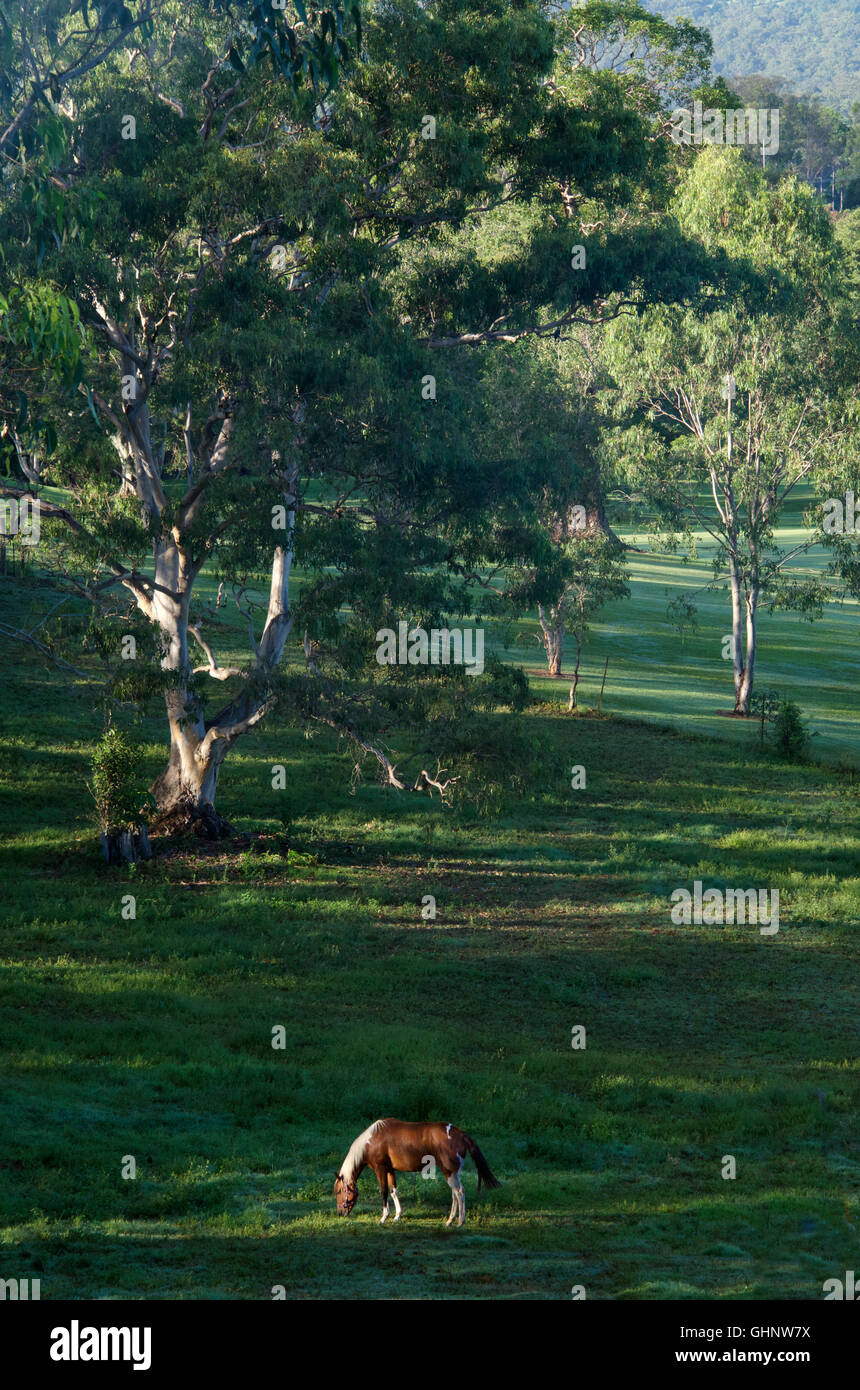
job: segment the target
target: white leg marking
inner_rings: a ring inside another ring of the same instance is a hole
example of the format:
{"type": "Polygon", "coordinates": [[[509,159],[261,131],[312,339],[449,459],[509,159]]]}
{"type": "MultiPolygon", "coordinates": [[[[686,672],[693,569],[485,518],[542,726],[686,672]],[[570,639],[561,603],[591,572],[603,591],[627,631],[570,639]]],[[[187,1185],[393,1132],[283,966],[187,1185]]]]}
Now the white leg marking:
{"type": "Polygon", "coordinates": [[[389,1215],[389,1209],[387,1201],[383,1207],[383,1211],[380,1224],[384,1224],[387,1219],[389,1215]]]}
{"type": "Polygon", "coordinates": [[[390,1194],[393,1199],[395,1210],[395,1214],[394,1221],[400,1220],[402,1211],[397,1192],[396,1187],[392,1187],[390,1190],[390,1194]]]}
{"type": "Polygon", "coordinates": [[[456,1186],[458,1180],[456,1176],[452,1174],[447,1180],[452,1191],[452,1203],[450,1213],[445,1226],[451,1226],[458,1209],[458,1202],[456,1186]]]}
{"type": "Polygon", "coordinates": [[[458,1201],[459,1211],[459,1215],[458,1226],[463,1226],[465,1219],[465,1192],[462,1182],[461,1175],[465,1159],[465,1155],[460,1157],[459,1168],[457,1175],[457,1184],[456,1193],[458,1201]]]}

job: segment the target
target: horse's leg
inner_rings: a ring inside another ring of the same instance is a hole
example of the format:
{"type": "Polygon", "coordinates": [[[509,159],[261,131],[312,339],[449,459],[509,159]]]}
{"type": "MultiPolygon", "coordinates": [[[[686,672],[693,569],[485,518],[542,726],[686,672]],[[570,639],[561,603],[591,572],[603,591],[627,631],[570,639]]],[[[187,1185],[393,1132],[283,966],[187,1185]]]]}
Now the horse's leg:
{"type": "Polygon", "coordinates": [[[465,1156],[461,1156],[459,1163],[459,1168],[456,1177],[457,1185],[456,1192],[459,1209],[458,1227],[463,1226],[465,1219],[465,1192],[461,1177],[463,1165],[465,1161],[465,1156]]]}
{"type": "Polygon", "coordinates": [[[396,1177],[393,1169],[389,1168],[387,1179],[395,1209],[395,1215],[394,1220],[397,1221],[401,1218],[402,1210],[399,1200],[396,1185],[396,1177]]]}
{"type": "Polygon", "coordinates": [[[457,1190],[458,1176],[452,1172],[446,1175],[447,1179],[452,1191],[452,1204],[448,1219],[445,1224],[450,1227],[459,1209],[457,1190]]]}
{"type": "Polygon", "coordinates": [[[382,1209],[381,1224],[384,1224],[389,1215],[388,1196],[388,1188],[387,1171],[384,1166],[375,1170],[379,1183],[382,1202],[382,1209]]]}

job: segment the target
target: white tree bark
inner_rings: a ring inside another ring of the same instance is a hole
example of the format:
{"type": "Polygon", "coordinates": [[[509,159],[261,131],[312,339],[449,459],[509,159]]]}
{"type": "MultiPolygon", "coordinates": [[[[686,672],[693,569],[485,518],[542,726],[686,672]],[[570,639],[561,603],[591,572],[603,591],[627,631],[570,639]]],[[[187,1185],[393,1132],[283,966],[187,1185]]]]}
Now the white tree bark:
{"type": "Polygon", "coordinates": [[[542,634],[542,640],[547,657],[549,676],[556,677],[562,675],[562,659],[566,625],[563,613],[563,596],[559,603],[550,608],[548,617],[543,605],[538,604],[538,613],[542,634]]]}
{"type": "MultiPolygon", "coordinates": [[[[279,664],[293,622],[289,606],[289,582],[293,555],[292,544],[274,549],[268,610],[262,637],[255,645],[255,659],[241,691],[210,721],[204,721],[190,660],[188,612],[196,571],[175,539],[161,547],[156,559],[159,583],[174,591],[175,597],[156,590],[151,606],[152,620],[157,622],[167,645],[161,666],[177,676],[177,685],[166,694],[171,745],[168,765],[151,788],[161,813],[175,823],[186,821],[202,832],[215,836],[227,827],[213,809],[221,765],[235,740],[261,720],[270,704],[266,678],[279,664]]],[[[292,536],[294,512],[288,513],[292,536]]]]}
{"type": "Polygon", "coordinates": [[[732,659],[734,678],[735,699],[734,714],[748,716],[754,683],[757,636],[757,612],[760,590],[757,563],[758,550],[755,538],[751,538],[753,553],[753,562],[748,573],[743,574],[736,550],[737,537],[733,533],[730,538],[729,571],[732,614],[732,659]]]}
{"type": "Polygon", "coordinates": [[[214,837],[229,828],[213,808],[220,768],[232,743],[262,718],[271,701],[268,678],[280,662],[292,625],[289,601],[298,464],[284,478],[284,500],[287,510],[287,544],[274,548],[268,609],[263,632],[258,643],[249,617],[249,632],[253,659],[247,673],[220,667],[211,649],[190,621],[193,586],[204,559],[193,556],[184,535],[199,515],[210,486],[230,468],[233,422],[230,404],[224,400],[208,424],[217,427],[213,444],[195,480],[190,438],[190,405],[185,427],[188,487],[177,507],[173,527],[164,533],[159,527],[167,505],[161,481],[161,460],[153,450],[148,397],[161,361],[174,342],[156,350],[156,335],[139,306],[143,346],[138,347],[133,330],[117,323],[93,295],[100,327],[119,356],[123,375],[135,377],[135,396],[119,414],[97,395],[96,405],[114,426],[114,442],[120,461],[124,491],[133,491],[140,501],[143,518],[153,533],[154,581],[123,576],[141,611],[159,628],[163,649],[161,668],[173,678],[165,697],[171,746],[167,765],[151,787],[160,814],[172,826],[188,825],[214,837]],[[244,687],[212,720],[205,721],[197,687],[198,677],[222,679],[231,674],[246,675],[244,687]],[[189,649],[191,635],[206,653],[207,666],[194,670],[189,649]]]}

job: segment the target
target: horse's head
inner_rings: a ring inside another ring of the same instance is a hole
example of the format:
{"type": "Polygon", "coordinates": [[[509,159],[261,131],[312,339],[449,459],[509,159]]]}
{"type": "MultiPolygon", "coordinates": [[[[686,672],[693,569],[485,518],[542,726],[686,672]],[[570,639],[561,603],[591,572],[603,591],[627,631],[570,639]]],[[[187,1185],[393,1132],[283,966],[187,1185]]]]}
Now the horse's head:
{"type": "Polygon", "coordinates": [[[334,1186],[334,1194],[336,1198],[338,1214],[348,1216],[357,1202],[357,1185],[355,1180],[347,1181],[342,1174],[337,1174],[334,1186]]]}

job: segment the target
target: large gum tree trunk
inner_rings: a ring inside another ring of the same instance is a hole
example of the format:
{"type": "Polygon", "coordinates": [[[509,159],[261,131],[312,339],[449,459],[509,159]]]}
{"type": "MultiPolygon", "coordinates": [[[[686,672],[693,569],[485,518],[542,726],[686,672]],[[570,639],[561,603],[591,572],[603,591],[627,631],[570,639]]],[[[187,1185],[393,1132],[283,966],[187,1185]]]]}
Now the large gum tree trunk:
{"type": "Polygon", "coordinates": [[[161,832],[189,831],[212,840],[231,833],[231,826],[216,812],[214,803],[219,770],[227,745],[207,740],[201,707],[194,690],[188,642],[188,618],[194,571],[188,559],[173,539],[165,539],[157,544],[155,554],[155,576],[158,586],[152,601],[152,616],[162,631],[165,644],[162,668],[177,675],[176,686],[167,691],[166,701],[170,735],[170,753],[167,766],[150,788],[158,807],[155,829],[161,832]]]}
{"type": "Polygon", "coordinates": [[[178,545],[166,542],[156,550],[157,583],[171,593],[156,591],[152,607],[167,644],[162,668],[177,673],[177,683],[166,695],[171,744],[167,766],[151,787],[159,813],[153,830],[163,833],[189,832],[213,840],[233,833],[231,825],[215,810],[215,795],[221,766],[233,742],[262,718],[270,703],[263,687],[264,676],[278,665],[292,625],[288,597],[292,550],[277,546],[273,560],[269,605],[265,627],[256,651],[254,678],[211,720],[205,722],[196,693],[188,648],[190,596],[195,572],[178,545]]]}
{"type": "Polygon", "coordinates": [[[585,490],[586,532],[591,534],[598,532],[610,539],[622,550],[626,545],[613,529],[608,520],[606,506],[606,497],[603,479],[598,461],[591,455],[585,477],[585,490]]]}
{"type": "Polygon", "coordinates": [[[161,833],[191,832],[205,838],[215,839],[231,834],[231,825],[215,810],[215,798],[219,772],[226,750],[226,744],[215,743],[206,748],[205,730],[197,720],[186,718],[182,721],[179,703],[172,691],[168,696],[168,712],[171,742],[169,759],[166,767],[149,789],[155,798],[158,811],[155,829],[161,833]]]}

